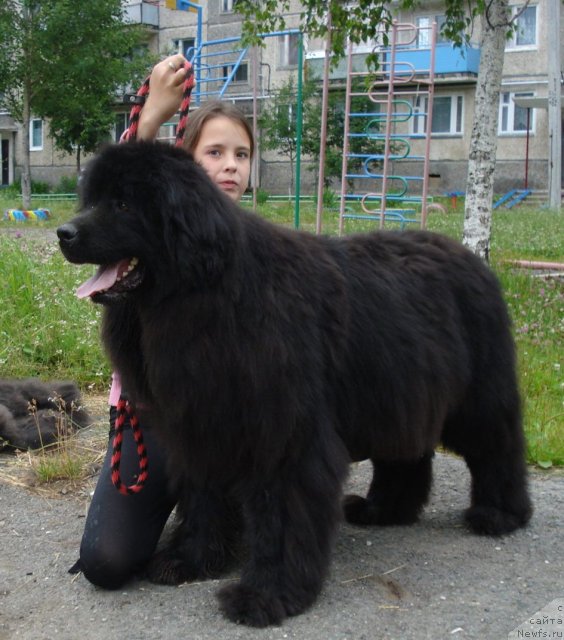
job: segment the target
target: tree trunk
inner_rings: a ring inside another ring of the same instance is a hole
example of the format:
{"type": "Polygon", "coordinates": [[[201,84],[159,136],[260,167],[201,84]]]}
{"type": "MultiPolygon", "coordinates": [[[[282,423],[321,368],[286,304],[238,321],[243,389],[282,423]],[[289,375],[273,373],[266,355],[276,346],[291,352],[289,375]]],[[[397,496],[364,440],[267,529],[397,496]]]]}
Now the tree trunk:
{"type": "Polygon", "coordinates": [[[493,186],[497,144],[499,100],[508,22],[508,0],[492,0],[488,4],[488,9],[482,17],[481,55],[476,89],[474,115],[469,155],[463,238],[463,243],[485,261],[489,261],[493,197],[493,186]]]}
{"type": "Polygon", "coordinates": [[[31,115],[30,108],[29,91],[26,86],[24,90],[22,116],[22,142],[21,140],[22,160],[21,189],[22,193],[22,208],[26,210],[31,208],[31,181],[30,158],[30,119],[31,115]]]}
{"type": "Polygon", "coordinates": [[[294,193],[294,165],[295,155],[293,149],[290,149],[289,159],[290,161],[290,194],[288,195],[293,195],[294,193]]]}

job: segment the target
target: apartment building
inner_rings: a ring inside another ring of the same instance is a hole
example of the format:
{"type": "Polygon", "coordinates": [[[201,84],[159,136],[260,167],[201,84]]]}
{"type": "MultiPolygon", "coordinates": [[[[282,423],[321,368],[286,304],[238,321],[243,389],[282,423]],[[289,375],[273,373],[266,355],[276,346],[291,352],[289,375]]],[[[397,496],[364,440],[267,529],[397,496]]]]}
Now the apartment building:
{"type": "MultiPolygon", "coordinates": [[[[265,37],[263,48],[242,49],[239,40],[242,22],[234,10],[233,0],[170,0],[152,1],[128,0],[127,12],[130,20],[146,26],[148,47],[163,56],[180,50],[190,57],[198,51],[198,88],[193,97],[193,107],[210,98],[232,99],[252,119],[264,102],[272,99],[274,90],[292,74],[297,74],[300,18],[300,3],[295,1],[287,17],[287,30],[265,37]]],[[[499,194],[513,188],[547,189],[549,145],[547,105],[549,55],[562,55],[561,43],[556,51],[548,49],[547,33],[547,0],[531,0],[518,17],[518,29],[507,43],[499,108],[498,144],[495,189],[499,194]]],[[[465,189],[467,162],[474,106],[474,95],[479,64],[479,23],[470,32],[470,44],[460,50],[438,35],[435,50],[434,91],[429,172],[433,176],[432,189],[437,193],[465,189]]],[[[56,151],[49,137],[48,123],[34,118],[29,129],[33,179],[56,183],[62,175],[73,175],[75,158],[56,151]]],[[[435,21],[440,25],[444,21],[443,2],[430,0],[411,12],[396,11],[397,22],[414,25],[416,37],[405,48],[423,52],[430,47],[427,27],[435,21]]],[[[7,115],[0,112],[1,184],[9,184],[19,178],[20,154],[19,128],[7,115]]],[[[288,161],[274,152],[263,153],[259,147],[258,166],[254,179],[270,192],[287,193],[290,171],[288,161]]],[[[422,149],[421,135],[426,129],[427,97],[410,95],[412,116],[407,123],[395,125],[399,131],[412,136],[414,154],[422,149]]],[[[323,42],[305,38],[303,61],[305,74],[320,73],[325,53],[323,42]]],[[[344,60],[330,75],[330,90],[342,90],[346,76],[346,65],[344,60]]],[[[115,137],[116,141],[127,124],[127,108],[116,104],[115,137]]],[[[365,54],[379,43],[366,43],[354,48],[355,68],[362,68],[365,54]]],[[[314,192],[314,173],[302,171],[303,192],[314,192]]],[[[175,135],[173,122],[160,130],[163,139],[175,135]]],[[[511,7],[514,12],[523,8],[521,3],[511,7]]],[[[404,164],[403,171],[417,170],[404,164]]]]}

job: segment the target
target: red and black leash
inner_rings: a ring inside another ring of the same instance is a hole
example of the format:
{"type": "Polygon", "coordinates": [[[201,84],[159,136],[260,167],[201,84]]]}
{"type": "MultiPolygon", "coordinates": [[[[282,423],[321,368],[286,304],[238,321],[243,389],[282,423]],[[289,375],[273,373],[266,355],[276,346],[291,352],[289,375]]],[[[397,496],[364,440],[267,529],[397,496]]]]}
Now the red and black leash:
{"type": "MultiPolygon", "coordinates": [[[[133,406],[126,400],[120,398],[117,405],[117,414],[115,422],[115,433],[112,446],[111,469],[112,482],[118,491],[125,495],[139,493],[143,488],[148,476],[148,456],[139,422],[133,406]],[[123,440],[123,429],[126,417],[128,417],[136,444],[139,463],[139,471],[135,484],[129,485],[122,483],[120,474],[121,452],[123,440]]],[[[191,94],[195,81],[192,65],[187,62],[182,66],[187,70],[183,88],[183,97],[179,111],[179,122],[177,128],[175,145],[179,147],[183,143],[191,98],[191,94]]],[[[150,90],[150,74],[141,86],[136,95],[135,103],[130,112],[127,134],[122,141],[126,142],[136,140],[140,114],[146,98],[150,90]]]]}
{"type": "MultiPolygon", "coordinates": [[[[179,122],[177,126],[175,145],[179,147],[183,143],[191,98],[191,93],[195,83],[194,71],[192,66],[188,61],[181,66],[186,70],[186,75],[183,86],[183,96],[179,111],[179,122]]],[[[132,141],[136,139],[141,111],[143,107],[146,97],[150,91],[150,74],[145,80],[138,91],[133,101],[135,103],[130,112],[127,134],[123,141],[132,141]]]]}
{"type": "Polygon", "coordinates": [[[139,424],[138,419],[131,404],[126,400],[120,398],[117,405],[117,414],[115,422],[115,435],[113,441],[113,446],[111,462],[111,476],[112,482],[118,491],[125,495],[129,495],[140,492],[144,486],[148,475],[148,460],[146,448],[143,441],[143,436],[139,424]],[[129,419],[137,447],[137,452],[139,460],[139,471],[135,484],[129,486],[122,483],[120,474],[121,452],[123,437],[123,427],[127,415],[129,419]]]}

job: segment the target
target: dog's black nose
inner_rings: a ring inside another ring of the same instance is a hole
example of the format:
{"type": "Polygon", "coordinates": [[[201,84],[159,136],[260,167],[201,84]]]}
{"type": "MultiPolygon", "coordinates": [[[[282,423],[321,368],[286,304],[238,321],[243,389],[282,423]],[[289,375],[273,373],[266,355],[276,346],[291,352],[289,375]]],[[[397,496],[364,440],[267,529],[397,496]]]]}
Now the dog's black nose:
{"type": "Polygon", "coordinates": [[[57,228],[57,235],[60,241],[68,242],[73,240],[77,236],[78,230],[74,224],[70,223],[67,223],[57,228]]]}

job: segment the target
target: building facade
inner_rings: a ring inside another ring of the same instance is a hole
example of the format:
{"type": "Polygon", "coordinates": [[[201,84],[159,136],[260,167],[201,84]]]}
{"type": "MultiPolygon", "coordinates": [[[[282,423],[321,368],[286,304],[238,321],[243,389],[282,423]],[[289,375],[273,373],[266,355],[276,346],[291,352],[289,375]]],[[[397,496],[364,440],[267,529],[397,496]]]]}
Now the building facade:
{"type": "MultiPolygon", "coordinates": [[[[299,52],[300,3],[295,1],[287,17],[287,30],[264,38],[264,47],[245,50],[240,46],[241,21],[234,9],[233,0],[170,0],[152,1],[128,0],[127,12],[130,20],[145,25],[149,49],[163,56],[179,50],[191,58],[196,47],[199,57],[197,90],[193,97],[193,108],[210,97],[233,100],[252,120],[266,101],[273,100],[276,88],[298,72],[299,52]]],[[[521,11],[515,35],[507,42],[499,108],[498,146],[494,191],[501,193],[513,188],[546,189],[550,146],[547,109],[549,54],[563,56],[560,37],[556,52],[547,42],[547,3],[553,0],[531,0],[523,11],[522,3],[511,8],[513,12],[521,11]]],[[[474,95],[479,64],[479,24],[475,24],[467,48],[455,49],[439,35],[436,43],[430,167],[434,192],[464,191],[474,106],[474,95]]],[[[54,183],[76,172],[74,157],[56,151],[49,136],[49,123],[34,118],[30,124],[32,179],[54,183]]],[[[1,183],[5,185],[19,180],[22,139],[19,128],[5,112],[0,114],[1,183]]],[[[286,193],[291,182],[289,162],[275,152],[262,152],[259,143],[258,163],[252,180],[271,193],[286,193]]],[[[430,46],[424,35],[425,25],[444,22],[443,3],[430,0],[411,12],[396,11],[397,21],[420,28],[416,41],[409,47],[425,51],[430,46]]],[[[411,96],[409,100],[414,117],[406,124],[396,124],[398,131],[412,135],[414,150],[423,144],[416,135],[424,131],[427,108],[424,97],[411,96]]],[[[325,43],[304,38],[303,62],[305,75],[321,71],[325,43]]],[[[341,90],[347,73],[344,60],[330,75],[330,90],[341,90]]],[[[110,134],[116,141],[127,124],[128,110],[116,105],[115,130],[110,134]]],[[[315,189],[313,172],[302,171],[302,190],[313,194],[315,189]]],[[[353,50],[358,65],[377,42],[353,50]]],[[[161,137],[167,138],[175,134],[173,121],[161,129],[161,137]]]]}

